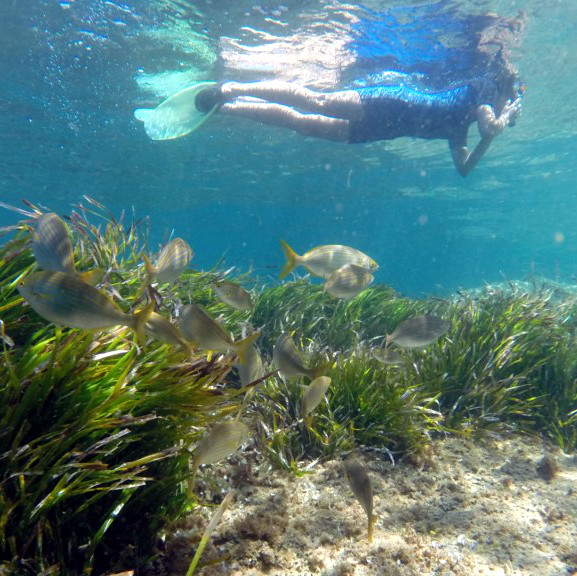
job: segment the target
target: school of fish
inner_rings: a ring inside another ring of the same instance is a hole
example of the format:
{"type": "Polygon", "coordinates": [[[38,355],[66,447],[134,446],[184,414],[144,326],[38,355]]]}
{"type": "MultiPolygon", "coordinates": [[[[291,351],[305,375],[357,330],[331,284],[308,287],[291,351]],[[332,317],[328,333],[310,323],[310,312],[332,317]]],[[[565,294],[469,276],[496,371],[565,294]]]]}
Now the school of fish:
{"type": "MultiPolygon", "coordinates": [[[[70,232],[63,220],[55,213],[39,214],[31,231],[31,246],[38,268],[19,281],[18,290],[27,304],[48,321],[67,327],[88,330],[102,330],[117,326],[126,326],[134,332],[140,346],[144,347],[148,337],[189,352],[201,349],[208,354],[233,352],[237,358],[237,369],[242,386],[247,390],[243,406],[254,396],[255,386],[264,375],[264,364],[256,343],[261,333],[258,329],[241,338],[235,339],[224,326],[198,304],[190,302],[179,308],[177,321],[162,315],[154,298],[136,310],[126,312],[105,292],[106,286],[97,287],[103,276],[101,269],[77,272],[70,232]]],[[[299,255],[285,242],[280,242],[287,261],[280,274],[281,280],[302,264],[311,275],[323,278],[324,289],[332,298],[343,299],[354,298],[371,284],[379,264],[359,250],[343,245],[322,245],[299,255]]],[[[272,350],[273,363],[283,378],[304,377],[310,381],[301,398],[300,412],[302,420],[308,427],[313,425],[312,413],[325,399],[331,387],[331,378],[326,374],[335,362],[333,358],[319,364],[311,365],[290,334],[286,331],[278,339],[272,350]]],[[[384,363],[398,365],[405,362],[399,348],[418,348],[428,346],[449,330],[445,321],[431,314],[422,314],[402,321],[391,334],[385,336],[385,346],[373,350],[374,357],[384,363]]],[[[250,437],[249,427],[241,421],[242,407],[236,419],[219,423],[210,430],[195,448],[192,465],[193,478],[199,466],[219,462],[233,453],[250,437]]],[[[143,255],[145,275],[141,296],[154,281],[159,285],[176,282],[195,254],[185,239],[174,238],[163,247],[153,264],[147,255],[143,255]]],[[[363,465],[352,457],[343,464],[352,491],[368,518],[367,539],[372,540],[376,517],[373,513],[373,495],[371,481],[363,465]]],[[[211,284],[217,298],[228,306],[241,311],[251,311],[254,305],[252,294],[234,282],[222,279],[211,284]]]]}

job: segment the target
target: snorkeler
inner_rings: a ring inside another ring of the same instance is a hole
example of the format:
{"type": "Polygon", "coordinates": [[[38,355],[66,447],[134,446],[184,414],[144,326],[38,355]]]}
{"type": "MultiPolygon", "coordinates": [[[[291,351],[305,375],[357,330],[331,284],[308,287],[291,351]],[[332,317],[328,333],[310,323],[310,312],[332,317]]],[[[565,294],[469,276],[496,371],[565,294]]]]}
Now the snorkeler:
{"type": "Polygon", "coordinates": [[[145,122],[148,135],[155,140],[179,137],[193,130],[213,112],[243,117],[264,123],[287,128],[303,135],[349,143],[361,143],[405,137],[447,140],[456,169],[463,176],[467,176],[478,163],[494,139],[508,126],[513,126],[520,113],[522,90],[516,74],[509,66],[503,66],[500,74],[491,79],[478,79],[450,89],[434,92],[416,89],[405,84],[369,86],[325,93],[311,90],[291,83],[276,80],[246,83],[228,82],[221,84],[204,84],[191,87],[178,93],[153,110],[138,110],[135,117],[145,122]],[[469,128],[476,121],[482,138],[473,150],[469,151],[467,141],[469,128]],[[178,122],[174,119],[175,106],[169,106],[171,99],[178,103],[178,122]],[[180,129],[175,132],[171,129],[176,123],[180,129]],[[190,130],[187,124],[186,117],[190,117],[190,130]]]}
{"type": "MultiPolygon", "coordinates": [[[[506,19],[491,15],[466,17],[465,28],[471,36],[471,53],[464,54],[469,67],[453,67],[453,60],[435,62],[436,72],[432,72],[429,61],[428,73],[418,74],[422,62],[404,61],[396,55],[393,61],[381,60],[380,79],[351,84],[342,90],[316,91],[294,81],[268,80],[248,82],[202,83],[187,87],[169,98],[154,109],[140,109],[135,111],[136,118],[144,122],[147,135],[156,140],[178,138],[196,129],[214,113],[237,116],[289,129],[303,135],[340,142],[363,143],[407,137],[426,139],[442,139],[448,142],[454,164],[460,175],[466,176],[473,170],[495,139],[508,126],[513,126],[521,112],[522,85],[516,70],[507,59],[507,43],[520,36],[525,15],[520,14],[517,18],[506,19]],[[468,145],[468,130],[476,121],[481,138],[471,151],[468,145]]],[[[444,16],[442,22],[449,27],[453,21],[444,16]]],[[[403,29],[403,38],[409,39],[408,31],[403,29]]],[[[361,54],[363,46],[352,51],[361,54]]]]}
{"type": "Polygon", "coordinates": [[[303,135],[350,143],[362,143],[380,140],[388,140],[403,136],[427,139],[447,139],[455,166],[461,176],[467,176],[480,160],[494,139],[508,126],[513,126],[521,110],[521,93],[517,79],[512,75],[500,82],[479,81],[438,92],[427,92],[401,85],[380,85],[326,93],[318,92],[282,81],[266,81],[250,83],[230,82],[203,90],[195,97],[195,106],[199,112],[208,112],[216,106],[219,113],[235,115],[290,129],[303,135]],[[476,121],[482,138],[470,153],[467,144],[468,129],[476,121]]]}

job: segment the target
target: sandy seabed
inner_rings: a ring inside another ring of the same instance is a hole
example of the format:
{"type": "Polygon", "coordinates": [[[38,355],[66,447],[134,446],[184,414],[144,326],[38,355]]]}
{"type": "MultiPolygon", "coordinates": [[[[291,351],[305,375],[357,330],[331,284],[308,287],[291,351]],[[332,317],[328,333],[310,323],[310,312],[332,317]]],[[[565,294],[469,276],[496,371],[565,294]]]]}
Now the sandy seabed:
{"type": "MultiPolygon", "coordinates": [[[[472,576],[558,576],[577,575],[577,457],[544,446],[538,438],[512,437],[503,439],[466,440],[454,437],[435,441],[426,459],[393,463],[386,455],[367,451],[357,456],[366,465],[373,484],[377,520],[373,541],[368,543],[366,515],[348,487],[341,460],[320,463],[301,479],[282,471],[254,472],[245,456],[235,456],[229,463],[214,470],[218,483],[234,488],[236,498],[212,536],[201,560],[207,564],[195,573],[202,576],[309,576],[472,576]],[[554,461],[552,478],[550,460],[543,461],[545,453],[554,461]]],[[[191,520],[184,520],[167,541],[162,572],[175,576],[184,574],[212,510],[206,509],[191,520]]]]}

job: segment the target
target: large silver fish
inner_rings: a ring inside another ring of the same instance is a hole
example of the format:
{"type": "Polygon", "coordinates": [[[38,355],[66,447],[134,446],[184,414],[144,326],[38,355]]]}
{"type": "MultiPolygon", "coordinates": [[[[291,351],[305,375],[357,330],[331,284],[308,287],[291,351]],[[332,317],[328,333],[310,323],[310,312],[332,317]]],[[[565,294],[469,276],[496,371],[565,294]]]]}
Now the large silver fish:
{"type": "Polygon", "coordinates": [[[18,290],[22,296],[35,311],[46,319],[57,324],[75,328],[88,329],[103,329],[118,325],[128,326],[135,331],[141,343],[144,339],[145,324],[152,310],[153,304],[134,314],[128,314],[124,312],[113,302],[95,288],[87,284],[74,275],[62,272],[52,271],[43,271],[30,274],[21,281],[18,290]]]}
{"type": "Polygon", "coordinates": [[[447,332],[448,326],[446,322],[440,318],[436,316],[428,314],[424,314],[407,319],[399,324],[392,334],[386,336],[386,345],[392,342],[402,347],[411,348],[415,348],[424,347],[430,344],[447,332]]]}
{"type": "Polygon", "coordinates": [[[194,303],[190,303],[181,309],[178,325],[181,334],[186,340],[194,342],[204,349],[220,352],[226,352],[230,350],[234,350],[238,356],[239,362],[246,364],[251,345],[257,340],[260,335],[259,331],[254,332],[242,340],[234,341],[226,330],[203,309],[194,303]]]}
{"type": "Polygon", "coordinates": [[[324,288],[331,296],[341,299],[347,299],[352,298],[367,288],[373,281],[374,277],[370,270],[361,266],[349,263],[334,271],[329,277],[324,284],[324,288]]]}
{"type": "Polygon", "coordinates": [[[189,263],[194,255],[193,251],[187,242],[180,238],[173,238],[161,251],[154,265],[152,265],[148,258],[144,256],[145,265],[148,278],[148,282],[155,280],[161,283],[167,283],[176,280],[189,263]]]}
{"type": "Polygon", "coordinates": [[[281,240],[281,245],[287,261],[280,274],[280,280],[287,275],[297,266],[302,265],[313,275],[322,277],[326,279],[334,272],[346,264],[353,264],[370,270],[374,270],[378,269],[378,265],[372,258],[360,251],[351,247],[342,245],[325,245],[316,247],[310,250],[301,256],[296,253],[292,249],[286,242],[281,240]]]}
{"type": "Polygon", "coordinates": [[[346,475],[353,493],[366,513],[368,520],[368,539],[370,543],[373,538],[373,530],[377,517],[373,513],[373,493],[371,481],[364,466],[356,460],[352,459],[347,459],[344,464],[346,475]]]}

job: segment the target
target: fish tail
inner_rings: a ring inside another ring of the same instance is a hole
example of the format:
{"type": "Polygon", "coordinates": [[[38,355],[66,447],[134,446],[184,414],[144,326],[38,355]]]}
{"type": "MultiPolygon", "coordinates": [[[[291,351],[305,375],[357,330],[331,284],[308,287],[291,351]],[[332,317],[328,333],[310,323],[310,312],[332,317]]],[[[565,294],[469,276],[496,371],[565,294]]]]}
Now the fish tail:
{"type": "Polygon", "coordinates": [[[94,286],[99,283],[102,279],[104,275],[105,271],[101,268],[95,268],[95,269],[88,271],[83,272],[78,274],[79,279],[88,284],[94,286]]]}
{"type": "Polygon", "coordinates": [[[146,273],[146,279],[145,284],[149,284],[152,280],[153,279],[156,272],[155,268],[154,267],[151,263],[148,257],[144,254],[142,256],[144,261],[146,273]]]}
{"type": "Polygon", "coordinates": [[[261,333],[259,330],[255,330],[255,331],[245,338],[241,340],[236,343],[236,349],[238,360],[241,364],[246,365],[250,348],[254,343],[259,338],[261,333]]]}
{"type": "Polygon", "coordinates": [[[283,240],[281,240],[281,246],[284,254],[287,261],[282,269],[278,279],[282,279],[290,273],[295,267],[299,265],[299,255],[295,253],[289,245],[283,240]]]}
{"type": "Polygon", "coordinates": [[[155,304],[154,302],[151,302],[142,309],[134,314],[134,324],[133,328],[137,338],[139,345],[144,349],[146,342],[146,324],[154,308],[155,304]]]}
{"type": "Polygon", "coordinates": [[[326,362],[324,362],[310,370],[310,376],[312,382],[319,377],[326,375],[335,363],[335,359],[332,358],[326,362]]]}
{"type": "Polygon", "coordinates": [[[372,543],[373,537],[374,526],[378,518],[376,515],[373,514],[369,517],[368,522],[368,541],[372,543]]]}

